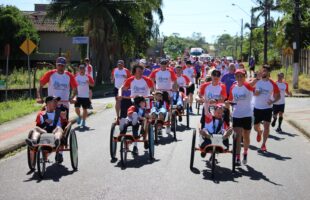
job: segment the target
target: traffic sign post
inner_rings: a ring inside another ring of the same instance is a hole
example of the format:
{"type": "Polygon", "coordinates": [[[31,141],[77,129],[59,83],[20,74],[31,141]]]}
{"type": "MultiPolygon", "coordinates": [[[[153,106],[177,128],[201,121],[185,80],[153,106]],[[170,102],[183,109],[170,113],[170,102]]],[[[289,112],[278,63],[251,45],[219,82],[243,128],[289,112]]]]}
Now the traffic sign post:
{"type": "Polygon", "coordinates": [[[27,39],[21,44],[20,48],[27,56],[28,69],[29,83],[29,91],[30,99],[32,95],[31,94],[31,79],[30,62],[30,55],[37,46],[29,39],[27,39]]]}
{"type": "Polygon", "coordinates": [[[6,64],[6,73],[5,88],[5,99],[7,102],[8,96],[8,68],[9,64],[10,48],[10,44],[6,44],[5,47],[6,64]]]}

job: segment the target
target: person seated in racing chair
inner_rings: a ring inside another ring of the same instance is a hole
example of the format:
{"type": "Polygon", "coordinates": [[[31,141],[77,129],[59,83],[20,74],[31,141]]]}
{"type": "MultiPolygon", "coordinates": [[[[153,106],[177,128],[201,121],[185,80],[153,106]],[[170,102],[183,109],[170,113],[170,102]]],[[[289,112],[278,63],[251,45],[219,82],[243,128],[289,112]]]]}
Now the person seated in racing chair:
{"type": "Polygon", "coordinates": [[[57,104],[59,100],[60,102],[60,97],[57,97],[49,96],[45,98],[45,105],[46,103],[45,109],[42,109],[38,114],[36,118],[36,127],[32,130],[31,130],[29,135],[30,137],[25,140],[27,144],[28,145],[32,147],[36,145],[37,144],[41,134],[46,133],[53,133],[55,136],[55,142],[54,144],[56,148],[58,148],[61,142],[62,137],[64,132],[63,129],[68,122],[66,115],[67,115],[65,110],[60,108],[57,108],[57,104]]]}
{"type": "MultiPolygon", "coordinates": [[[[213,116],[209,108],[209,103],[207,103],[206,102],[204,112],[205,110],[205,121],[204,128],[200,130],[200,135],[202,139],[200,146],[202,149],[211,144],[211,138],[213,134],[222,134],[223,136],[223,143],[225,146],[227,151],[229,148],[229,142],[228,138],[232,133],[232,128],[228,126],[224,119],[223,120],[224,110],[224,105],[222,104],[215,104],[214,109],[214,111],[213,116]]],[[[200,156],[205,157],[206,153],[202,152],[200,156]]]]}
{"type": "MultiPolygon", "coordinates": [[[[127,111],[127,117],[125,121],[121,121],[120,124],[121,135],[122,134],[126,134],[127,130],[127,127],[131,125],[132,127],[132,133],[134,137],[135,138],[139,138],[139,126],[143,124],[143,121],[147,118],[146,107],[146,101],[144,97],[142,96],[138,96],[134,98],[134,105],[130,106],[127,111]]],[[[138,153],[137,142],[134,142],[133,153],[133,154],[137,154],[138,153]]]]}
{"type": "MultiPolygon", "coordinates": [[[[180,87],[176,84],[174,84],[173,87],[172,100],[172,104],[176,106],[176,111],[177,109],[178,113],[182,113],[183,112],[184,102],[186,99],[185,91],[184,87],[180,87]]],[[[178,116],[180,123],[182,120],[182,115],[180,115],[178,116]]]]}
{"type": "MultiPolygon", "coordinates": [[[[161,135],[161,129],[163,125],[166,120],[168,107],[169,107],[169,94],[166,92],[158,91],[157,89],[154,94],[154,101],[152,101],[151,108],[151,112],[152,120],[157,120],[158,128],[159,128],[159,132],[161,135]]],[[[166,131],[168,133],[170,133],[170,128],[168,125],[166,131]]]]}

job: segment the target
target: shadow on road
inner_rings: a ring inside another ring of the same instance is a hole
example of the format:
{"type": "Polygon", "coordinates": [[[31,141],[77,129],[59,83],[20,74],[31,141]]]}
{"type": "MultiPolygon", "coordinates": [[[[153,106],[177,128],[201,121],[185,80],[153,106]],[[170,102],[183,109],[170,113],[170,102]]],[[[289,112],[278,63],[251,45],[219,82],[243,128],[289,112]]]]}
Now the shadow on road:
{"type": "Polygon", "coordinates": [[[281,138],[277,136],[273,135],[270,134],[268,138],[273,139],[277,141],[285,140],[283,139],[285,138],[281,138]]]}
{"type": "Polygon", "coordinates": [[[250,145],[249,149],[250,147],[250,149],[258,152],[258,156],[259,155],[269,158],[273,158],[277,160],[283,161],[288,160],[293,158],[289,157],[284,157],[278,154],[267,151],[268,152],[263,152],[258,148],[254,146],[250,145]]]}
{"type": "Polygon", "coordinates": [[[282,132],[278,134],[281,135],[286,135],[292,137],[299,136],[299,135],[286,132],[282,132]]]}
{"type": "Polygon", "coordinates": [[[182,141],[183,140],[179,140],[175,141],[173,136],[171,132],[170,134],[165,134],[167,135],[166,137],[160,136],[159,137],[157,146],[158,145],[165,145],[170,144],[174,142],[182,141]]]}
{"type": "Polygon", "coordinates": [[[75,131],[82,132],[91,131],[96,129],[88,127],[87,126],[81,127],[80,127],[78,126],[74,128],[75,131]]]}
{"type": "Polygon", "coordinates": [[[159,159],[155,159],[151,160],[150,161],[148,151],[144,151],[144,154],[142,155],[133,156],[133,158],[129,158],[127,161],[126,167],[124,168],[121,163],[121,161],[119,158],[119,162],[114,166],[121,168],[123,170],[125,170],[127,168],[141,168],[143,166],[151,164],[159,161],[159,159]]]}
{"type": "MultiPolygon", "coordinates": [[[[33,172],[33,176],[28,179],[23,181],[26,182],[35,181],[38,183],[42,181],[48,180],[52,180],[55,182],[59,182],[62,177],[70,175],[74,173],[76,171],[69,171],[68,168],[62,165],[54,163],[46,168],[46,171],[44,176],[43,179],[40,178],[38,172],[33,172]]],[[[28,171],[27,176],[29,173],[28,171]]]]}
{"type": "Polygon", "coordinates": [[[189,130],[192,128],[187,128],[187,126],[183,124],[178,124],[177,127],[176,131],[179,132],[184,132],[189,130]]]}
{"type": "Polygon", "coordinates": [[[268,178],[261,172],[257,171],[252,167],[248,165],[246,166],[247,170],[245,170],[242,168],[238,168],[238,171],[243,175],[241,176],[246,176],[250,178],[252,180],[256,181],[263,180],[277,186],[283,186],[283,185],[276,183],[272,181],[268,178]]]}

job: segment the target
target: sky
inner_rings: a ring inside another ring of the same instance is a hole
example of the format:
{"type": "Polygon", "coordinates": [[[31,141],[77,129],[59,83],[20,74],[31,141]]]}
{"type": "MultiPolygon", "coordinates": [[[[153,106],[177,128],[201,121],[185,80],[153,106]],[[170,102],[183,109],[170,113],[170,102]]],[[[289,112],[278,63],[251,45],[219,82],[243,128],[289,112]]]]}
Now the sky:
{"type": "MultiPolygon", "coordinates": [[[[169,36],[173,33],[179,33],[181,37],[190,37],[193,32],[200,32],[205,37],[207,42],[212,43],[216,40],[217,36],[226,33],[233,35],[238,34],[240,37],[241,27],[241,19],[243,19],[243,23],[250,22],[250,8],[256,6],[255,0],[163,0],[163,7],[164,21],[160,26],[160,33],[165,36],[169,36]],[[235,6],[231,5],[235,2],[235,6]]],[[[20,9],[26,11],[30,11],[34,10],[34,3],[49,3],[51,0],[0,0],[0,4],[9,5],[14,5],[20,9]]],[[[278,12],[272,15],[277,19],[280,15],[278,12]]],[[[244,30],[244,32],[248,32],[248,30],[244,30]]]]}

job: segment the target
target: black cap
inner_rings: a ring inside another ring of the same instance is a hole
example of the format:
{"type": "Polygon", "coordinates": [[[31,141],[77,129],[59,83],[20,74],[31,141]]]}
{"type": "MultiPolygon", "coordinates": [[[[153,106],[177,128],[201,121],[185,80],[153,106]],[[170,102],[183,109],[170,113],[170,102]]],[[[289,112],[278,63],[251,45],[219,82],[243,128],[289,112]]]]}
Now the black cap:
{"type": "Polygon", "coordinates": [[[54,100],[60,101],[62,99],[60,97],[48,96],[45,98],[45,103],[47,103],[54,100]]]}
{"type": "Polygon", "coordinates": [[[164,65],[168,64],[168,63],[167,59],[164,59],[164,58],[160,60],[160,64],[164,65]]]}
{"type": "Polygon", "coordinates": [[[192,64],[190,60],[188,60],[187,62],[186,60],[186,65],[190,64],[191,65],[192,64]]]}

